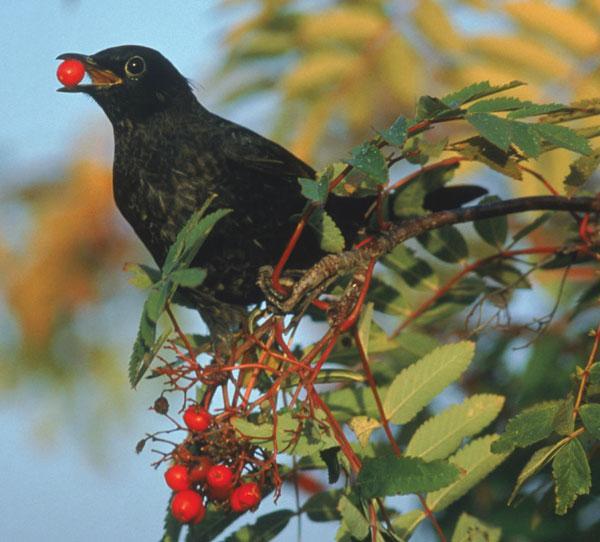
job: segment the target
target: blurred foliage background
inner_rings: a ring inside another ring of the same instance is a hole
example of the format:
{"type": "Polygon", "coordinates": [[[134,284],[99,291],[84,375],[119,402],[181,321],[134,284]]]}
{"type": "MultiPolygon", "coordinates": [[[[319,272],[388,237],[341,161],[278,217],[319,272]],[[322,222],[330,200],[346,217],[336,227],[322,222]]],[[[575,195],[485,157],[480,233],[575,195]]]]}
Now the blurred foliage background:
{"type": "MultiPolygon", "coordinates": [[[[351,147],[402,114],[413,116],[416,99],[423,94],[438,95],[483,79],[500,84],[517,78],[530,83],[516,94],[531,100],[568,102],[600,95],[600,0],[558,1],[520,0],[348,0],[344,1],[222,0],[218,7],[235,21],[222,38],[222,60],[212,76],[202,75],[201,100],[220,115],[256,108],[262,115],[256,127],[317,167],[346,156],[351,147]]],[[[0,290],[9,314],[0,340],[0,385],[5,398],[34,388],[42,411],[55,412],[58,406],[66,414],[61,423],[73,423],[90,428],[81,418],[94,419],[102,412],[103,423],[93,425],[86,443],[98,442],[103,424],[120,423],[132,398],[126,383],[127,348],[133,341],[141,298],[127,283],[122,263],[149,259],[117,214],[112,199],[110,163],[87,159],[85,150],[70,154],[77,158],[46,178],[24,179],[0,204],[5,210],[0,237],[0,290]]],[[[563,272],[541,271],[513,323],[484,332],[479,343],[480,363],[463,385],[470,392],[491,390],[508,396],[506,415],[541,398],[563,397],[569,389],[568,373],[584,362],[592,342],[585,335],[599,314],[592,310],[570,320],[569,308],[592,276],[584,267],[570,274],[560,310],[542,335],[523,334],[523,324],[546,313],[553,304],[563,272]]],[[[458,506],[502,527],[509,540],[568,540],[577,531],[579,540],[589,540],[599,528],[598,498],[581,499],[575,512],[566,519],[553,517],[551,503],[537,502],[536,493],[512,509],[503,507],[524,458],[517,455],[458,506]]],[[[546,193],[533,178],[508,182],[476,165],[468,165],[468,175],[500,195],[546,193]]],[[[545,155],[536,169],[561,192],[572,154],[560,151],[545,155]]],[[[443,330],[463,328],[464,314],[443,330]]],[[[443,329],[433,326],[420,331],[440,335],[443,329]]],[[[543,233],[536,233],[535,243],[544,243],[543,233]]]]}

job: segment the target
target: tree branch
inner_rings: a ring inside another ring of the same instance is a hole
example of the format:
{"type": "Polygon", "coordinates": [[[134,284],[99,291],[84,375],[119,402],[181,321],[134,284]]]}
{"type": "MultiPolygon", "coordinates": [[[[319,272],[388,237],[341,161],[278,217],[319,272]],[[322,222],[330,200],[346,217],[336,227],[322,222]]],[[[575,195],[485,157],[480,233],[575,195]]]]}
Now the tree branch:
{"type": "Polygon", "coordinates": [[[266,286],[271,282],[263,278],[272,273],[272,268],[262,268],[259,283],[269,301],[279,311],[283,313],[293,312],[300,302],[308,297],[314,298],[320,294],[334,278],[349,274],[360,268],[366,267],[371,259],[378,259],[391,251],[398,245],[425,232],[441,228],[445,226],[529,211],[546,210],[595,213],[600,213],[600,197],[584,197],[570,198],[559,196],[534,196],[508,200],[438,212],[394,224],[387,230],[382,232],[369,243],[361,247],[336,254],[327,255],[305,273],[293,286],[289,297],[282,299],[266,286]]]}

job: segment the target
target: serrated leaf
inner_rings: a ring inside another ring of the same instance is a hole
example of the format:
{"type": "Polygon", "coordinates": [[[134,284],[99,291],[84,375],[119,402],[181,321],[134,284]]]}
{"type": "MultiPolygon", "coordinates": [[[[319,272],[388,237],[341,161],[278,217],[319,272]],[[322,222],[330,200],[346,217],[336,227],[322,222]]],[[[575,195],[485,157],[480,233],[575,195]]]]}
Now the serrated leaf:
{"type": "Polygon", "coordinates": [[[465,141],[454,146],[459,154],[469,160],[477,161],[502,174],[518,180],[522,180],[522,172],[516,159],[513,153],[502,150],[488,141],[484,138],[480,136],[474,136],[465,141]]]}
{"type": "Polygon", "coordinates": [[[523,102],[519,99],[515,97],[499,97],[480,101],[467,108],[469,113],[484,113],[506,111],[512,111],[516,109],[519,109],[526,105],[531,104],[531,102],[523,102]]]}
{"type": "Polygon", "coordinates": [[[430,96],[421,96],[418,101],[416,109],[416,119],[419,121],[426,119],[438,119],[448,115],[454,115],[459,112],[449,107],[440,99],[430,96]]]}
{"type": "Polygon", "coordinates": [[[546,141],[554,146],[563,148],[586,155],[592,152],[589,142],[586,138],[573,130],[564,126],[553,124],[541,124],[530,124],[540,136],[546,141]]]}
{"type": "Polygon", "coordinates": [[[394,423],[403,424],[408,422],[438,394],[446,387],[457,379],[469,365],[474,355],[474,343],[465,341],[447,345],[437,348],[399,374],[391,384],[385,396],[384,407],[387,418],[394,423]]]}
{"type": "Polygon", "coordinates": [[[459,471],[454,465],[442,460],[427,462],[419,458],[412,457],[378,456],[377,458],[366,458],[356,480],[356,486],[361,496],[366,499],[377,497],[405,494],[420,493],[435,490],[449,485],[459,477],[459,471]]]}
{"type": "Polygon", "coordinates": [[[352,158],[346,162],[363,173],[372,181],[373,185],[385,184],[388,180],[388,168],[384,156],[376,146],[371,143],[367,142],[351,150],[352,158]]]}
{"type": "MultiPolygon", "coordinates": [[[[499,248],[503,246],[506,240],[508,229],[507,216],[500,216],[498,217],[474,221],[474,228],[484,241],[494,247],[499,248]]],[[[502,201],[496,196],[489,196],[482,199],[480,203],[482,205],[502,201]]]]}
{"type": "Polygon", "coordinates": [[[338,421],[344,422],[358,415],[367,415],[373,417],[378,415],[377,407],[371,389],[367,387],[346,387],[346,388],[327,393],[322,397],[333,413],[338,421]]]}
{"type": "Polygon", "coordinates": [[[186,538],[186,542],[201,542],[213,540],[239,517],[239,514],[227,513],[221,508],[217,508],[214,504],[210,504],[202,521],[196,525],[190,525],[186,538]]]}
{"type": "Polygon", "coordinates": [[[452,226],[445,226],[435,230],[425,232],[417,237],[418,242],[429,252],[441,260],[448,263],[456,263],[468,257],[469,253],[468,246],[464,237],[456,227],[452,226]]]}
{"type": "Polygon", "coordinates": [[[178,269],[169,275],[170,279],[179,286],[191,288],[199,286],[206,279],[206,270],[202,268],[187,268],[183,269],[178,269]]]}
{"type": "Polygon", "coordinates": [[[449,486],[428,495],[426,501],[429,508],[434,511],[439,511],[445,508],[460,498],[490,473],[507,458],[509,454],[495,454],[491,452],[490,447],[497,438],[497,435],[487,435],[471,442],[461,449],[448,460],[461,471],[461,476],[449,486]]]}
{"type": "Polygon", "coordinates": [[[160,542],[177,542],[183,527],[183,524],[175,519],[171,513],[169,504],[167,511],[165,516],[163,529],[164,529],[163,535],[160,542]]]}
{"type": "Polygon", "coordinates": [[[495,86],[491,85],[489,81],[485,81],[473,84],[447,95],[442,98],[442,101],[449,107],[454,108],[462,105],[466,103],[514,88],[525,85],[523,82],[514,80],[509,83],[495,86]]]}
{"type": "Polygon", "coordinates": [[[560,515],[564,515],[574,503],[578,496],[588,494],[591,486],[591,473],[589,464],[584,450],[578,439],[573,439],[560,450],[555,456],[553,462],[553,477],[555,481],[555,493],[556,497],[555,508],[556,513],[560,515]]]}
{"type": "Polygon", "coordinates": [[[360,316],[357,329],[360,342],[364,350],[365,354],[369,354],[369,342],[371,334],[371,329],[373,321],[374,307],[374,303],[370,302],[364,306],[360,316]]]}
{"type": "Polygon", "coordinates": [[[352,535],[354,537],[360,540],[364,539],[369,533],[370,524],[366,517],[362,513],[347,496],[343,495],[340,500],[338,505],[338,509],[341,515],[341,519],[342,523],[352,535]]]}
{"type": "Polygon", "coordinates": [[[391,253],[384,257],[383,262],[385,266],[390,268],[400,275],[407,285],[414,289],[420,287],[425,288],[428,286],[422,282],[431,283],[428,279],[435,280],[433,269],[426,260],[416,257],[413,250],[403,245],[398,245],[391,253]]]}
{"type": "Polygon", "coordinates": [[[600,363],[597,362],[592,365],[590,369],[590,375],[589,380],[590,384],[600,384],[600,363]]]}
{"type": "Polygon", "coordinates": [[[445,458],[456,450],[460,445],[465,437],[472,436],[478,433],[493,421],[499,413],[504,403],[504,396],[489,394],[473,395],[460,404],[452,406],[436,415],[425,422],[417,429],[408,444],[404,454],[408,456],[420,457],[426,461],[445,458]]]}
{"type": "Polygon", "coordinates": [[[468,514],[463,512],[458,521],[452,537],[451,542],[500,542],[502,529],[491,526],[468,514]]]}
{"type": "Polygon", "coordinates": [[[317,180],[299,177],[298,181],[301,186],[301,194],[310,201],[322,204],[326,201],[329,191],[328,189],[329,181],[321,179],[317,180]]]}
{"type": "Polygon", "coordinates": [[[568,443],[570,439],[564,439],[555,444],[547,446],[535,451],[531,457],[523,468],[518,476],[517,481],[509,499],[507,504],[510,505],[514,500],[520,489],[527,480],[539,472],[545,465],[549,463],[560,449],[568,443]]]}
{"type": "Polygon", "coordinates": [[[340,514],[338,510],[338,504],[344,492],[338,488],[313,495],[302,505],[302,512],[306,513],[311,520],[317,522],[322,522],[340,520],[340,514]]]}
{"type": "Polygon", "coordinates": [[[150,287],[161,278],[161,274],[159,270],[143,264],[128,263],[124,265],[124,270],[132,275],[127,282],[140,289],[146,289],[150,287]]]}
{"type": "Polygon", "coordinates": [[[316,232],[320,241],[320,248],[324,251],[332,253],[338,253],[343,251],[345,247],[345,241],[341,231],[329,214],[322,209],[316,209],[311,215],[309,219],[309,224],[316,232]]]}
{"type": "Polygon", "coordinates": [[[217,222],[232,211],[229,209],[219,209],[205,216],[207,203],[201,209],[192,214],[178,234],[174,243],[170,247],[162,267],[163,276],[167,275],[172,272],[175,268],[180,266],[185,267],[189,266],[201,246],[217,222]]]}
{"type": "Polygon", "coordinates": [[[365,416],[355,416],[348,423],[349,426],[355,434],[359,442],[363,448],[367,446],[369,442],[370,436],[374,430],[382,426],[378,420],[365,416]]]}
{"type": "Polygon", "coordinates": [[[569,394],[567,398],[559,402],[559,407],[552,423],[554,431],[559,435],[564,436],[569,435],[575,430],[575,421],[573,416],[574,400],[572,394],[569,394]]]}
{"type": "Polygon", "coordinates": [[[579,187],[581,187],[596,171],[600,165],[600,149],[596,149],[589,155],[580,157],[570,164],[570,171],[564,181],[565,188],[568,195],[573,195],[579,187]]]}
{"type": "Polygon", "coordinates": [[[593,438],[600,440],[600,404],[593,404],[589,403],[580,407],[579,413],[586,429],[593,438]]]}
{"type": "Polygon", "coordinates": [[[514,119],[523,118],[562,111],[569,110],[568,106],[556,103],[540,104],[535,104],[528,102],[524,102],[524,106],[519,109],[508,114],[508,118],[514,119]]]}
{"type": "Polygon", "coordinates": [[[128,372],[130,384],[134,389],[146,372],[154,359],[163,346],[170,334],[170,330],[163,333],[159,338],[150,343],[146,343],[144,339],[140,337],[139,332],[136,339],[130,359],[128,372]]]}
{"type": "Polygon", "coordinates": [[[296,515],[294,511],[286,509],[282,509],[266,514],[258,518],[254,524],[244,526],[237,531],[226,538],[224,542],[267,542],[274,539],[287,525],[290,519],[296,515]]]}
{"type": "Polygon", "coordinates": [[[509,420],[504,433],[500,437],[494,444],[492,449],[494,453],[499,453],[510,452],[516,447],[526,447],[545,438],[551,434],[553,430],[553,421],[557,413],[560,406],[560,401],[549,401],[536,404],[524,410],[509,420]]]}
{"type": "Polygon", "coordinates": [[[388,129],[378,132],[382,139],[391,145],[400,146],[404,145],[407,137],[409,124],[408,120],[400,115],[388,129]]]}
{"type": "Polygon", "coordinates": [[[416,509],[392,518],[392,526],[397,534],[402,537],[407,538],[423,519],[427,517],[423,511],[416,509]]]}

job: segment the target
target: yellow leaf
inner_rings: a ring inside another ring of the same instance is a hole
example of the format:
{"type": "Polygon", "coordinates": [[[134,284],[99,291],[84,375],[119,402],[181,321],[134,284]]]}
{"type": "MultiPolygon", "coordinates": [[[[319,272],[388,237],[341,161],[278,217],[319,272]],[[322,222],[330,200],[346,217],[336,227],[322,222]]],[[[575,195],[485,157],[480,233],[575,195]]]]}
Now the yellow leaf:
{"type": "Polygon", "coordinates": [[[443,8],[434,0],[420,0],[417,5],[412,14],[416,25],[433,45],[437,47],[440,51],[457,51],[461,49],[463,44],[461,39],[454,29],[443,8]]]}
{"type": "Polygon", "coordinates": [[[588,19],[571,9],[555,6],[548,2],[536,0],[514,2],[506,6],[508,13],[525,28],[542,34],[554,39],[578,55],[587,55],[596,54],[600,46],[600,35],[597,29],[588,19]]]}
{"type": "Polygon", "coordinates": [[[351,419],[348,424],[357,437],[361,446],[364,448],[368,445],[370,437],[373,431],[382,425],[375,419],[365,416],[356,416],[351,419]]]}
{"type": "MultiPolygon", "coordinates": [[[[570,72],[570,64],[562,59],[538,42],[528,38],[508,36],[488,36],[471,39],[468,48],[486,57],[498,61],[500,65],[504,66],[509,70],[520,69],[525,71],[521,75],[536,74],[545,78],[559,79],[567,77],[570,72]]],[[[510,73],[516,74],[515,70],[510,73]]]]}
{"type": "Polygon", "coordinates": [[[388,23],[382,14],[373,9],[369,9],[365,7],[339,7],[308,15],[302,19],[298,36],[301,42],[308,45],[321,44],[326,41],[359,43],[373,39],[379,35],[388,23]]]}
{"type": "Polygon", "coordinates": [[[316,91],[323,92],[323,87],[330,85],[351,74],[360,58],[355,54],[339,51],[321,51],[304,57],[283,79],[281,83],[284,91],[290,98],[316,91]]]}

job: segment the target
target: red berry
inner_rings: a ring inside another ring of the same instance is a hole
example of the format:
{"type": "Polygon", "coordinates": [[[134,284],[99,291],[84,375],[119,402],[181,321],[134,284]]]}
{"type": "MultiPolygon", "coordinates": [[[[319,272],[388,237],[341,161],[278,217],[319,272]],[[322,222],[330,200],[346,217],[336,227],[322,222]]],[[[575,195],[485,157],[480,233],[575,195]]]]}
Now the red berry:
{"type": "MultiPolygon", "coordinates": [[[[173,498],[171,504],[171,511],[174,518],[183,523],[187,523],[193,520],[196,521],[199,515],[204,515],[205,507],[202,501],[202,497],[195,491],[187,489],[176,493],[173,498]]],[[[202,519],[201,517],[198,521],[202,519]]]]}
{"type": "Polygon", "coordinates": [[[257,484],[253,482],[249,482],[241,485],[235,489],[233,491],[230,497],[230,504],[233,511],[238,512],[242,512],[255,507],[260,503],[261,497],[260,490],[257,484]]]}
{"type": "Polygon", "coordinates": [[[208,469],[206,481],[210,489],[230,489],[233,484],[233,473],[231,469],[224,465],[214,465],[208,469]]]}
{"type": "Polygon", "coordinates": [[[190,480],[194,483],[201,483],[206,481],[208,471],[212,465],[211,461],[207,456],[203,456],[199,458],[199,462],[191,468],[189,472],[189,476],[190,480]]]}
{"type": "Polygon", "coordinates": [[[207,496],[210,501],[217,501],[219,502],[227,500],[229,498],[231,491],[231,487],[218,488],[208,487],[207,492],[207,496]]]}
{"type": "Polygon", "coordinates": [[[239,494],[236,488],[231,494],[229,498],[229,503],[232,511],[237,513],[241,513],[245,511],[246,510],[241,504],[239,498],[239,494]]]}
{"type": "Polygon", "coordinates": [[[72,59],[67,59],[60,64],[57,70],[57,78],[62,84],[68,87],[77,85],[83,78],[85,74],[85,68],[83,63],[78,60],[72,59]]]}
{"type": "Polygon", "coordinates": [[[164,473],[165,480],[168,486],[175,491],[181,491],[190,488],[191,482],[187,467],[183,465],[173,465],[164,473]]]}
{"type": "Polygon", "coordinates": [[[207,410],[200,406],[194,405],[186,409],[183,416],[184,422],[189,429],[194,432],[204,432],[210,425],[212,421],[212,415],[207,410]]]}

